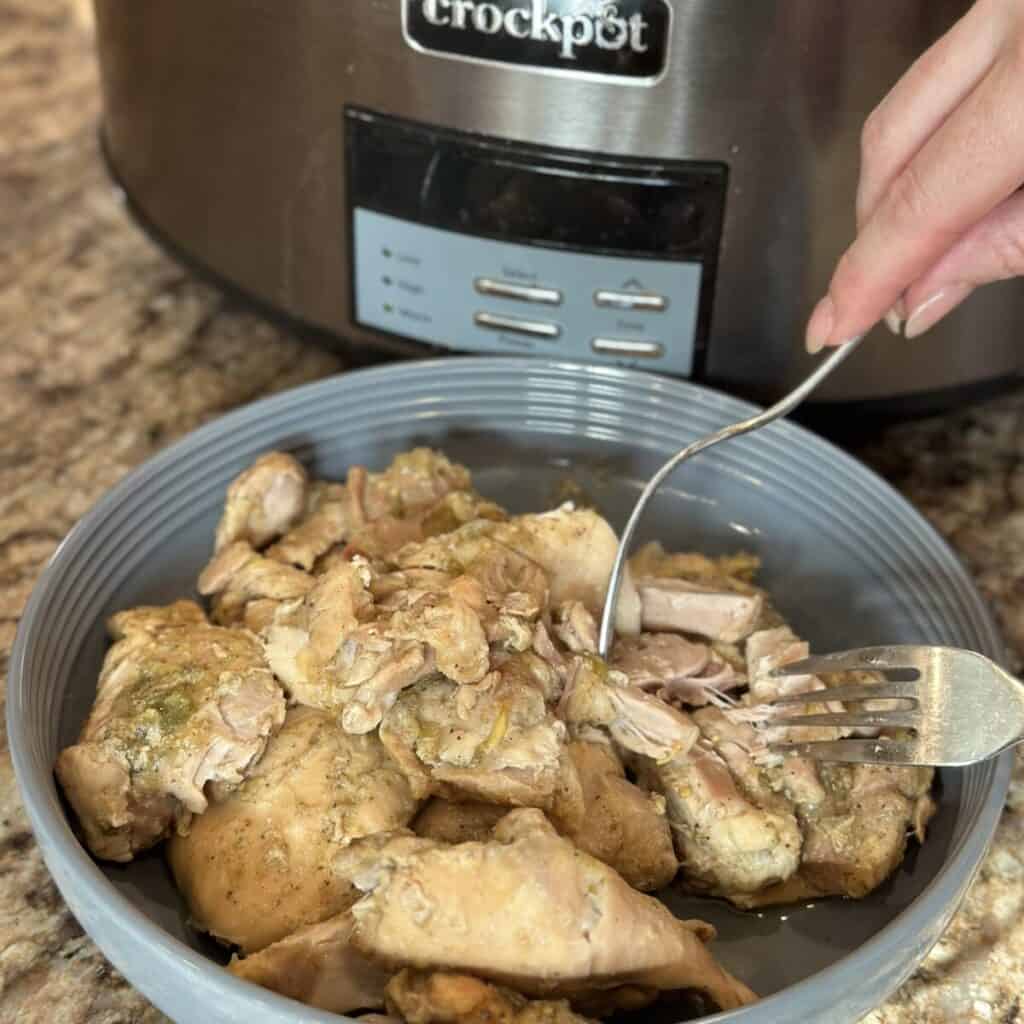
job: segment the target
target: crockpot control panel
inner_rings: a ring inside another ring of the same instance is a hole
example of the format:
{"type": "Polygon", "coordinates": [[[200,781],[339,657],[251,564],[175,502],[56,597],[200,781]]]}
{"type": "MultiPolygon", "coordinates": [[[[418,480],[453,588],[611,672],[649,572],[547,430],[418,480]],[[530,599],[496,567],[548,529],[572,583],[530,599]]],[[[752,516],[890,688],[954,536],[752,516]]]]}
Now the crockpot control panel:
{"type": "Polygon", "coordinates": [[[513,352],[647,367],[683,377],[699,373],[709,326],[727,177],[726,165],[609,160],[443,131],[358,110],[347,110],[345,118],[354,321],[360,326],[452,350],[497,354],[513,352]]]}

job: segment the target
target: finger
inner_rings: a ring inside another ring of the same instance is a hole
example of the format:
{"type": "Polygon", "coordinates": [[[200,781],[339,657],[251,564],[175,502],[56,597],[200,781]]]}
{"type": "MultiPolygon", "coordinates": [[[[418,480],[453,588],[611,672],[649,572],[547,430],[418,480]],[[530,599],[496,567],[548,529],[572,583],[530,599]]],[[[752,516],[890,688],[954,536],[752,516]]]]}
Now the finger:
{"type": "Polygon", "coordinates": [[[962,303],[977,286],[1024,275],[1024,192],[1018,192],[1001,204],[953,245],[940,259],[936,265],[910,286],[906,293],[907,308],[911,311],[904,330],[908,338],[919,337],[962,303]]]}
{"type": "Polygon", "coordinates": [[[1004,5],[981,2],[976,4],[936,43],[915,62],[866,120],[862,138],[861,169],[857,197],[858,227],[866,222],[889,187],[925,143],[974,89],[991,69],[998,56],[1009,18],[1004,5]]]}
{"type": "Polygon", "coordinates": [[[814,352],[824,344],[835,345],[865,332],[881,318],[907,287],[935,265],[943,254],[967,231],[1016,190],[1024,177],[1024,112],[1016,99],[1024,69],[1017,58],[998,61],[989,75],[926,144],[892,184],[838,266],[826,295],[808,325],[807,348],[814,352]]]}

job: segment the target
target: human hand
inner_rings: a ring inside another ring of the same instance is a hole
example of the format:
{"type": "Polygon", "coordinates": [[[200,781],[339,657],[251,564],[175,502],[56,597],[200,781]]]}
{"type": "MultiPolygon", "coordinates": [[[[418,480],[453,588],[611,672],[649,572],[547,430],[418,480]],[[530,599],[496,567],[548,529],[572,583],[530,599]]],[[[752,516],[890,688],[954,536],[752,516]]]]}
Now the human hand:
{"type": "Polygon", "coordinates": [[[962,302],[979,285],[1024,274],[1024,167],[1024,0],[978,0],[969,12],[916,62],[869,117],[863,130],[861,174],[857,197],[858,236],[840,260],[826,294],[808,323],[806,342],[809,352],[840,344],[867,331],[884,316],[891,329],[910,338],[919,336],[962,302]]]}

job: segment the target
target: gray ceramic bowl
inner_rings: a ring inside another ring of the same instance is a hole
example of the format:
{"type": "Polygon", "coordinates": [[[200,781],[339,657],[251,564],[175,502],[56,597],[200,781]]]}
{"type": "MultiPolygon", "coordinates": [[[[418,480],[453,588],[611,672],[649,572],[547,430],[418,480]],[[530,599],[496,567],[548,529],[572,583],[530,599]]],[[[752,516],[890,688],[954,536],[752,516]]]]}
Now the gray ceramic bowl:
{"type": "MultiPolygon", "coordinates": [[[[43,854],[69,906],[112,962],[156,1005],[181,1023],[338,1021],[235,979],[208,960],[201,942],[185,928],[180,904],[157,853],[125,867],[97,866],[76,842],[50,773],[57,749],[72,741],[89,707],[105,646],[104,619],[116,609],[188,595],[205,560],[227,482],[259,453],[270,448],[290,449],[320,475],[341,477],[352,462],[380,466],[396,451],[424,443],[441,447],[473,468],[479,489],[518,512],[550,505],[567,475],[584,486],[613,522],[621,524],[641,485],[666,456],[700,435],[750,413],[751,407],[702,388],[629,371],[510,359],[448,359],[348,374],[259,402],[201,429],[132,474],[81,521],[54,555],[32,596],[17,636],[8,686],[8,730],[18,780],[43,854]]],[[[778,423],[762,433],[715,449],[681,470],[655,502],[641,533],[673,547],[718,552],[752,548],[764,559],[764,580],[796,629],[819,651],[879,642],[935,642],[967,646],[999,658],[998,636],[973,586],[949,549],[910,506],[864,467],[800,428],[778,423]]],[[[941,776],[940,807],[925,847],[912,851],[894,878],[866,900],[743,915],[714,902],[666,898],[677,912],[709,919],[719,928],[718,956],[766,999],[752,1008],[706,1019],[734,1024],[850,1024],[885,998],[908,976],[947,924],[984,855],[1000,813],[1009,778],[1009,758],[941,776]]]]}

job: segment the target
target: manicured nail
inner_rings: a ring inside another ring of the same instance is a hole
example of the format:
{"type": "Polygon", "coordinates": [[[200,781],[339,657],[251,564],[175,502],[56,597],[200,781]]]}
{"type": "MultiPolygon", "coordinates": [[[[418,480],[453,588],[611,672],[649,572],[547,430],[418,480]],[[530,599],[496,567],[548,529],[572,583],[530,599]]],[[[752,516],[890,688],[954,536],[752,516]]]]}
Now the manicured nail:
{"type": "Polygon", "coordinates": [[[905,338],[911,339],[919,337],[931,328],[964,300],[973,291],[972,287],[966,284],[955,284],[940,290],[915,307],[907,319],[904,329],[905,338]]]}
{"type": "Polygon", "coordinates": [[[898,337],[902,337],[903,318],[897,312],[895,306],[884,316],[884,321],[891,333],[898,337]]]}
{"type": "Polygon", "coordinates": [[[835,316],[834,302],[830,296],[826,295],[817,305],[809,321],[806,334],[805,345],[808,352],[813,355],[822,350],[830,338],[834,326],[835,316]]]}

